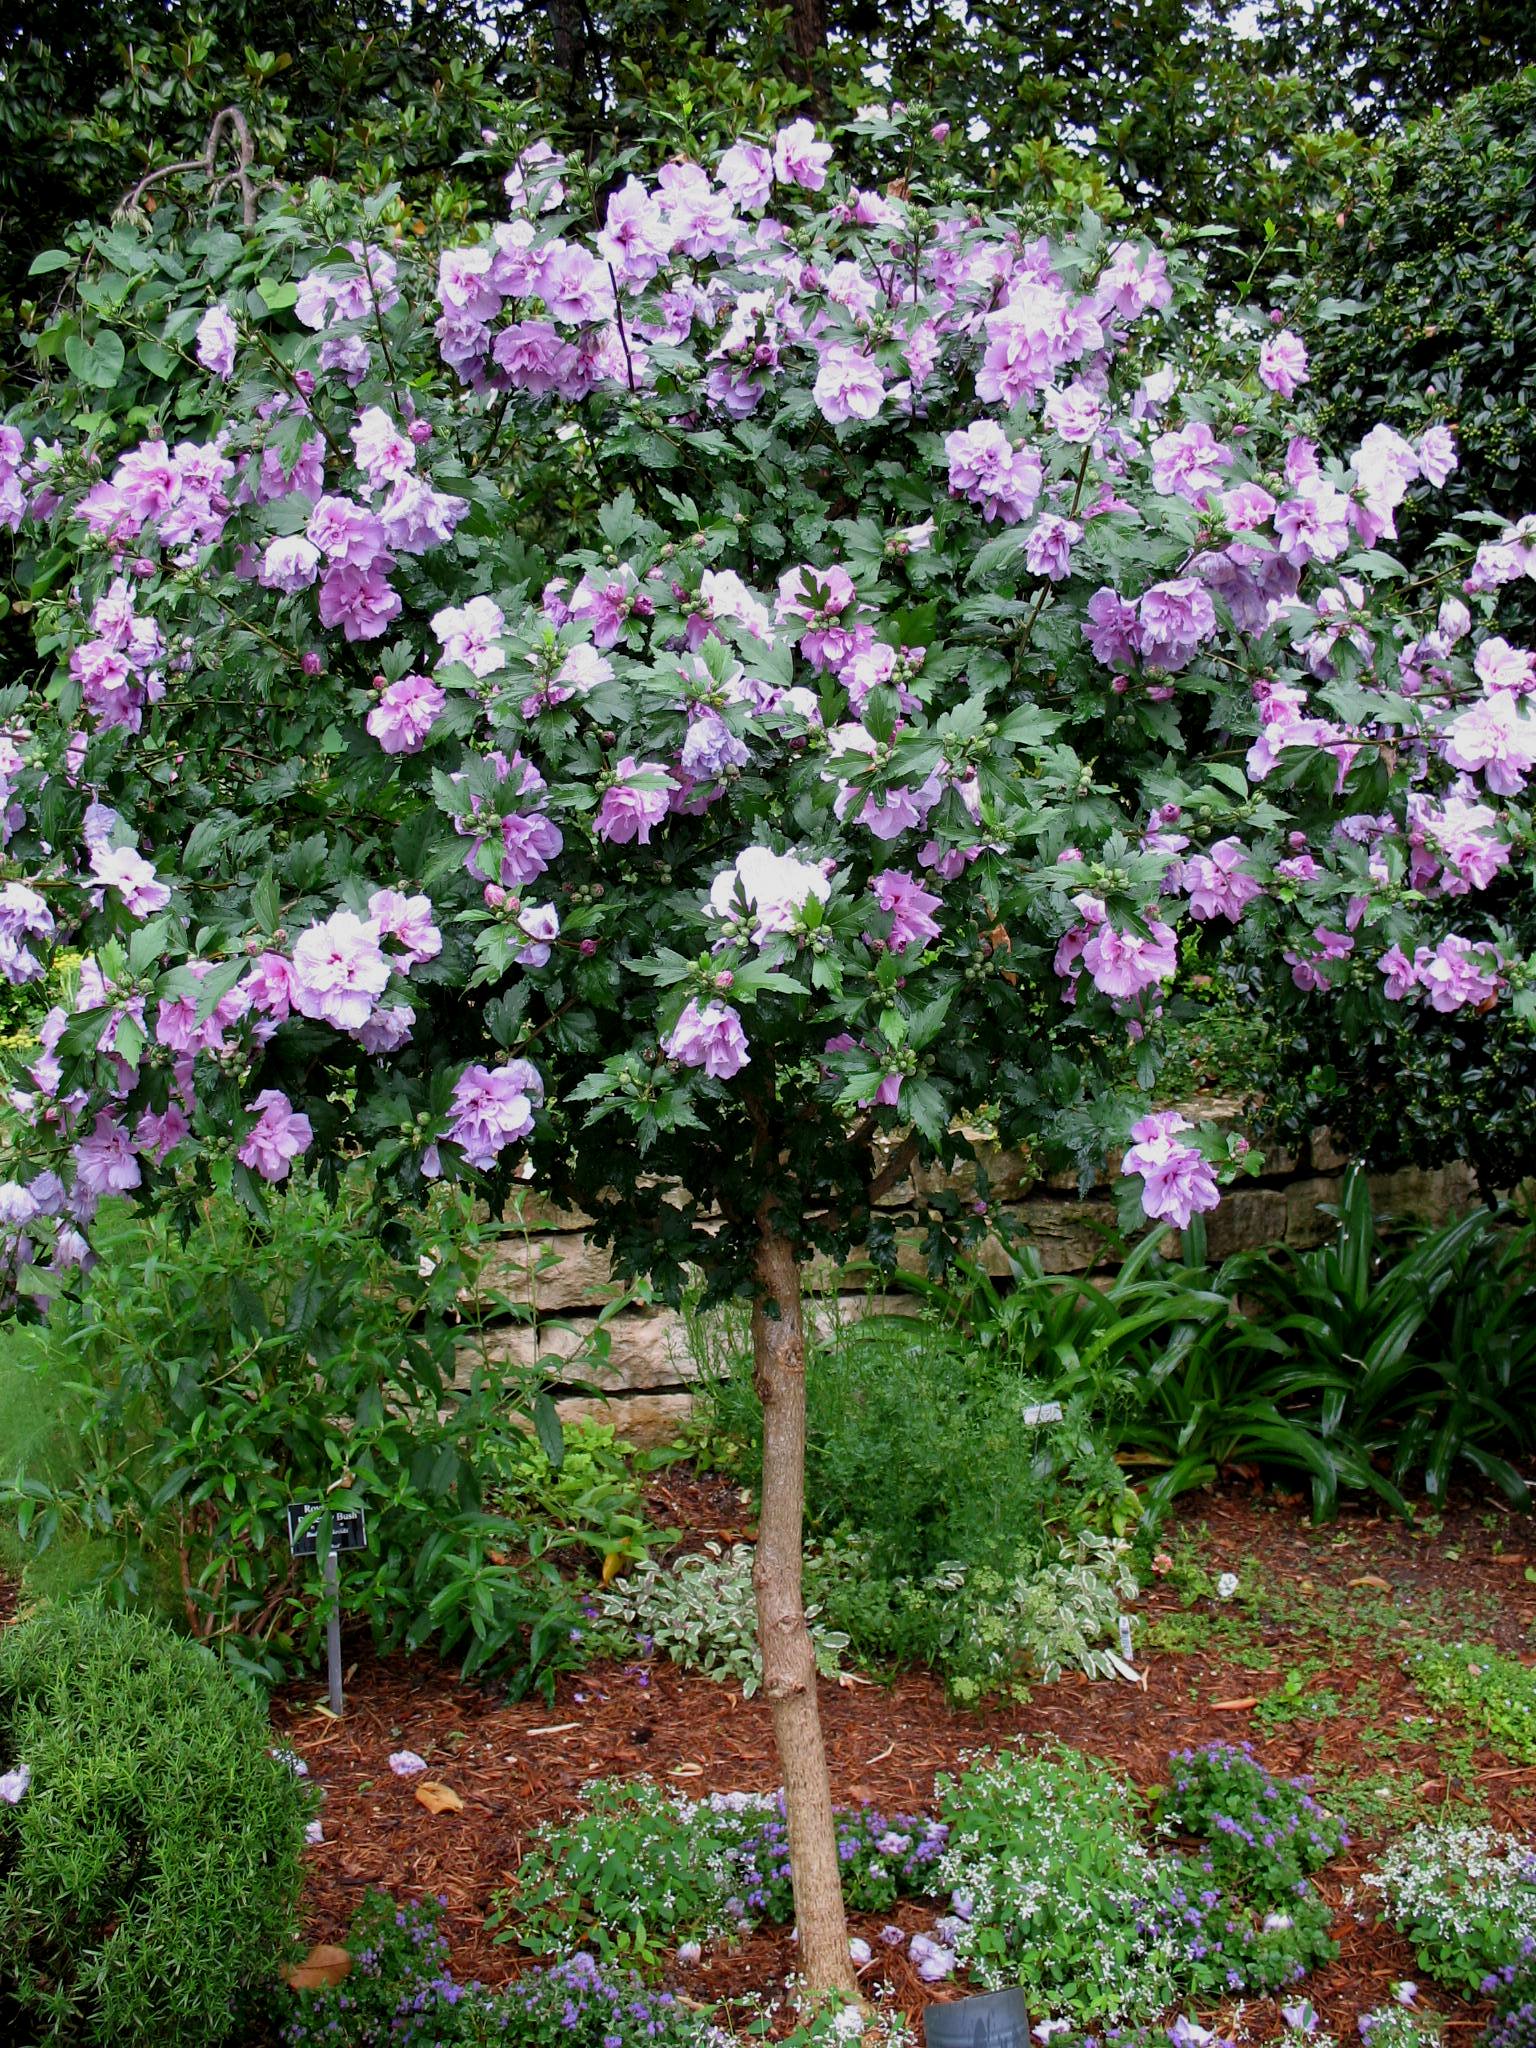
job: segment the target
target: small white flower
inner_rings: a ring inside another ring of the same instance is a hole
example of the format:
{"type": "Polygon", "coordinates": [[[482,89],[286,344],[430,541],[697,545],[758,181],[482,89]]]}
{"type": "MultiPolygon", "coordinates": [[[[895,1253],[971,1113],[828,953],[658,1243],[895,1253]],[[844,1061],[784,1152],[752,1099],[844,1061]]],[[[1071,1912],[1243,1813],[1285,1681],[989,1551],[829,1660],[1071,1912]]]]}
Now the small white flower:
{"type": "Polygon", "coordinates": [[[855,1964],[861,1967],[872,1961],[872,1950],[869,1942],[855,1935],[849,1939],[849,1956],[855,1964]]]}
{"type": "Polygon", "coordinates": [[[1238,1592],[1240,1581],[1236,1574],[1229,1572],[1223,1572],[1218,1579],[1216,1587],[1217,1596],[1224,1601],[1230,1600],[1238,1592]]]}
{"type": "Polygon", "coordinates": [[[321,1820],[316,1819],[308,1823],[305,1830],[305,1840],[307,1845],[315,1846],[322,1845],[325,1841],[321,1820]]]}
{"type": "Polygon", "coordinates": [[[1397,2002],[1405,2006],[1414,2006],[1418,1998],[1418,1985],[1410,1980],[1401,1980],[1392,1985],[1393,1995],[1397,2002]]]}
{"type": "Polygon", "coordinates": [[[390,1769],[393,1774],[404,1777],[414,1775],[423,1771],[428,1767],[425,1760],[415,1752],[407,1749],[391,1753],[388,1760],[390,1769]]]}
{"type": "Polygon", "coordinates": [[[280,1747],[271,1749],[269,1753],[274,1759],[285,1765],[298,1777],[307,1777],[309,1773],[309,1766],[292,1748],[280,1747]]]}
{"type": "Polygon", "coordinates": [[[31,1782],[31,1767],[23,1761],[12,1770],[0,1776],[0,1801],[14,1807],[18,1805],[27,1792],[31,1782]]]}
{"type": "Polygon", "coordinates": [[[677,1951],[677,1963],[683,1967],[695,1967],[701,1962],[702,1948],[698,1941],[689,1941],[680,1945],[677,1951]]]}

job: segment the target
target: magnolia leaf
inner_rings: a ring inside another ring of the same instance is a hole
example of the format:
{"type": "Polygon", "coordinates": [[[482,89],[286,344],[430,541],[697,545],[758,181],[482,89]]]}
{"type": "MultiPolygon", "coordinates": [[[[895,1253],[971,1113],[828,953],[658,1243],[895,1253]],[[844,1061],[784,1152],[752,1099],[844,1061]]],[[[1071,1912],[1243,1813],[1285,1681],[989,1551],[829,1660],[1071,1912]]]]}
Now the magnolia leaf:
{"type": "Polygon", "coordinates": [[[334,1989],[346,1979],[353,1967],[353,1957],[348,1949],[332,1944],[321,1943],[312,1947],[302,1962],[284,1970],[284,1980],[292,1990],[301,1992],[334,1989]]]}
{"type": "Polygon", "coordinates": [[[465,1803],[461,1795],[441,1781],[426,1780],[415,1789],[414,1797],[431,1815],[438,1816],[448,1812],[456,1813],[464,1811],[465,1803]]]}

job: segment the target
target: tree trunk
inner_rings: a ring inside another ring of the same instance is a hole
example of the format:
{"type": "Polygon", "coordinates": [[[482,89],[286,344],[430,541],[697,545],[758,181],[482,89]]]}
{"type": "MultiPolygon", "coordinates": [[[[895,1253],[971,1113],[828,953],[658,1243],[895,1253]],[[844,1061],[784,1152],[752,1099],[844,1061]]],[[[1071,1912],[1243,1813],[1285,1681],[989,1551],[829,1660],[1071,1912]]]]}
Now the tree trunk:
{"type": "Polygon", "coordinates": [[[827,32],[824,0],[791,0],[789,35],[791,50],[803,82],[808,90],[812,109],[820,118],[826,118],[829,110],[825,81],[825,63],[827,32]]]}
{"type": "Polygon", "coordinates": [[[794,52],[806,69],[807,79],[811,78],[825,51],[827,34],[824,0],[791,0],[790,39],[794,52]]]}
{"type": "Polygon", "coordinates": [[[806,1430],[805,1357],[799,1269],[793,1245],[777,1228],[772,1209],[760,1214],[753,1321],[754,1379],[764,1414],[762,1512],[753,1574],[763,1675],[785,1787],[789,1844],[801,1972],[812,1993],[839,1990],[854,1998],[859,1994],[849,1954],[829,1778],[819,1715],[813,1651],[802,1598],[802,1554],[806,1430]]]}

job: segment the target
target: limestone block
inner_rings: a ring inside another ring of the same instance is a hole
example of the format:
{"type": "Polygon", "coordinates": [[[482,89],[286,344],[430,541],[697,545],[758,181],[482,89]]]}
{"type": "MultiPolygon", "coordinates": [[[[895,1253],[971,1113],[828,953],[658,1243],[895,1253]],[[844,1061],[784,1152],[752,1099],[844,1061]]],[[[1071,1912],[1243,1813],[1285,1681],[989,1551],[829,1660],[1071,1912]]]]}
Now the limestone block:
{"type": "Polygon", "coordinates": [[[1310,1134],[1307,1147],[1311,1168],[1315,1173],[1342,1175],[1350,1162],[1350,1156],[1335,1141],[1332,1133],[1325,1127],[1310,1134]]]}
{"type": "Polygon", "coordinates": [[[528,1190],[519,1190],[511,1198],[503,1215],[509,1224],[525,1223],[530,1227],[563,1231],[581,1231],[589,1227],[591,1219],[578,1209],[566,1207],[541,1194],[528,1190]]]}
{"type": "Polygon", "coordinates": [[[507,1235],[486,1260],[482,1275],[483,1285],[547,1313],[583,1305],[599,1305],[624,1291],[613,1278],[608,1254],[584,1235],[573,1231],[507,1235]]]}
{"type": "Polygon", "coordinates": [[[1055,1201],[1037,1197],[1009,1209],[1009,1216],[1027,1243],[1036,1250],[1046,1273],[1080,1273],[1108,1263],[1117,1263],[1119,1254],[1113,1205],[1099,1201],[1055,1201]]]}
{"type": "Polygon", "coordinates": [[[595,1328],[595,1318],[573,1317],[562,1326],[509,1325],[486,1334],[487,1353],[496,1361],[530,1367],[537,1363],[556,1373],[568,1363],[572,1376],[605,1388],[676,1387],[697,1377],[697,1368],[689,1353],[682,1318],[670,1310],[636,1310],[617,1314],[606,1326],[609,1348],[606,1360],[586,1349],[595,1328]]]}
{"type": "Polygon", "coordinates": [[[1219,1207],[1205,1217],[1208,1251],[1212,1260],[1220,1260],[1237,1251],[1257,1248],[1286,1238],[1288,1222],[1288,1204],[1286,1191],[1238,1187],[1225,1192],[1219,1207]]]}
{"type": "Polygon", "coordinates": [[[573,1398],[556,1402],[557,1411],[564,1425],[585,1421],[609,1425],[623,1441],[642,1447],[665,1443],[673,1439],[692,1413],[693,1397],[685,1392],[639,1394],[605,1400],[573,1398]]]}
{"type": "Polygon", "coordinates": [[[1321,1213],[1319,1204],[1337,1202],[1340,1184],[1333,1178],[1315,1177],[1294,1182],[1285,1189],[1286,1216],[1283,1239],[1286,1244],[1302,1249],[1316,1246],[1331,1237],[1336,1227],[1335,1220],[1321,1213]]]}
{"type": "Polygon", "coordinates": [[[1378,1218],[1396,1216],[1436,1225],[1467,1211],[1478,1199],[1474,1176],[1468,1166],[1459,1163],[1437,1169],[1404,1168],[1389,1174],[1370,1176],[1370,1185],[1378,1218]]]}

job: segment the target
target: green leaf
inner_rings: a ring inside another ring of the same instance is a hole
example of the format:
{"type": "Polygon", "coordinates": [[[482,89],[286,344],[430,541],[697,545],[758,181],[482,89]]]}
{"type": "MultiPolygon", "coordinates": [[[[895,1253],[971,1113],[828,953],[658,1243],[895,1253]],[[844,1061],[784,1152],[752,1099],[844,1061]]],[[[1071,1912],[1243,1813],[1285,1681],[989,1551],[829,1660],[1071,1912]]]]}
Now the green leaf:
{"type": "Polygon", "coordinates": [[[68,251],[57,249],[49,249],[41,252],[32,260],[27,272],[28,277],[44,275],[71,267],[76,261],[75,256],[68,251]]]}
{"type": "Polygon", "coordinates": [[[67,336],[64,346],[66,360],[72,373],[82,383],[103,391],[115,389],[124,367],[126,354],[122,339],[110,328],[100,328],[90,340],[77,333],[67,336]]]}
{"type": "Polygon", "coordinates": [[[537,1437],[552,1467],[557,1471],[563,1466],[565,1450],[563,1431],[556,1405],[548,1393],[541,1390],[534,1399],[532,1413],[537,1437]]]}

